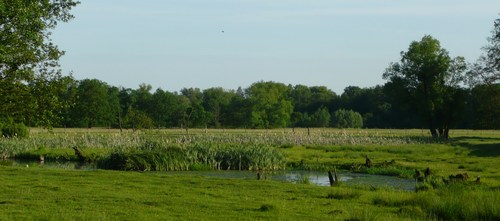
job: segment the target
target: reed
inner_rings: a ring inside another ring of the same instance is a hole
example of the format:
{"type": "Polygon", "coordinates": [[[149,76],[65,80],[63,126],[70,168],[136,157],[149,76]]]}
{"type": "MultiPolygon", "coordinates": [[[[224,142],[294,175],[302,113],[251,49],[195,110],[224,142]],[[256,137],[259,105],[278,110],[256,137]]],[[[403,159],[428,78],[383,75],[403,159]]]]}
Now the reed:
{"type": "Polygon", "coordinates": [[[169,171],[198,170],[201,168],[209,168],[215,170],[279,170],[285,168],[286,162],[283,154],[273,147],[265,146],[229,145],[215,145],[211,146],[197,145],[184,146],[186,147],[170,146],[165,148],[161,147],[138,149],[128,149],[115,151],[108,156],[99,161],[99,167],[107,169],[122,170],[147,171],[169,171]]]}

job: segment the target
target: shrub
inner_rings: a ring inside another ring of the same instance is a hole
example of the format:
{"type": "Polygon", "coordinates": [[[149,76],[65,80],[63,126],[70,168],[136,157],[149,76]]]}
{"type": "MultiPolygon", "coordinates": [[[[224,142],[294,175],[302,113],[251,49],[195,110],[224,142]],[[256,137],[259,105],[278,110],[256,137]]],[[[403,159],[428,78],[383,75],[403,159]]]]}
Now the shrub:
{"type": "Polygon", "coordinates": [[[338,109],[340,110],[335,111],[334,116],[334,126],[338,128],[362,128],[363,126],[363,119],[361,115],[357,112],[350,110],[338,109]]]}
{"type": "Polygon", "coordinates": [[[24,138],[28,137],[29,133],[29,131],[27,127],[22,123],[9,123],[2,126],[1,127],[1,135],[7,137],[11,137],[24,138]]]}

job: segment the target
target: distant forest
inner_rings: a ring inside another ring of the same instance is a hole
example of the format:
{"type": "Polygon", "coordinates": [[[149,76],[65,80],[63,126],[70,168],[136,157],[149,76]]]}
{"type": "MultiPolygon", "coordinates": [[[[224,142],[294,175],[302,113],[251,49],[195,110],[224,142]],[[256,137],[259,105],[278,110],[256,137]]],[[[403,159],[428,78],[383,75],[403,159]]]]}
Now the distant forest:
{"type": "MultiPolygon", "coordinates": [[[[294,127],[336,127],[343,128],[352,127],[375,128],[427,128],[425,121],[420,116],[412,102],[404,102],[396,97],[401,96],[389,84],[367,88],[352,86],[346,87],[340,96],[324,86],[287,85],[275,82],[256,82],[246,89],[228,90],[221,88],[211,88],[203,90],[196,88],[186,88],[178,92],[171,92],[160,89],[153,91],[150,85],[142,84],[136,89],[114,87],[96,79],[74,80],[70,77],[62,77],[59,83],[64,85],[57,95],[61,103],[59,108],[50,114],[50,122],[38,122],[41,118],[36,115],[37,108],[28,108],[14,112],[16,121],[22,121],[29,126],[48,125],[58,127],[100,127],[141,129],[142,128],[206,128],[271,128],[294,127]]],[[[491,86],[481,85],[469,89],[463,88],[463,107],[455,107],[460,109],[459,117],[452,128],[500,129],[498,101],[500,93],[500,84],[491,86]]],[[[22,101],[27,104],[44,104],[45,95],[34,93],[32,102],[22,101]]]]}
{"type": "Polygon", "coordinates": [[[391,64],[381,76],[388,81],[383,85],[366,88],[351,86],[345,88],[342,94],[337,94],[325,86],[286,85],[278,82],[257,82],[248,87],[231,90],[220,88],[211,88],[203,90],[196,88],[185,88],[178,92],[171,92],[153,88],[146,84],[141,84],[138,89],[115,87],[96,79],[75,80],[72,76],[64,76],[59,69],[58,60],[64,54],[50,39],[51,32],[59,22],[67,22],[74,17],[69,11],[80,2],[69,0],[51,2],[27,1],[0,1],[0,128],[4,135],[15,135],[26,126],[57,127],[95,127],[140,129],[145,128],[266,128],[305,127],[370,128],[427,128],[433,137],[448,138],[448,131],[453,128],[500,129],[500,19],[496,19],[490,36],[481,56],[472,64],[467,63],[463,57],[452,58],[436,38],[426,35],[421,40],[411,42],[407,50],[402,52],[400,60],[391,64]]]}

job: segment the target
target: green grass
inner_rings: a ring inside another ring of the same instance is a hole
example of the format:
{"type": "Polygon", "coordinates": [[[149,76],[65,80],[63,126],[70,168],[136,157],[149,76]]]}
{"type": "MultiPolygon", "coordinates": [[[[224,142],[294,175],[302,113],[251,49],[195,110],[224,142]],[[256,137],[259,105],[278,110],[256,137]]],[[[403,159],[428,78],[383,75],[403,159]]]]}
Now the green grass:
{"type": "Polygon", "coordinates": [[[165,173],[104,171],[81,171],[40,168],[0,167],[0,177],[2,181],[0,188],[0,220],[76,220],[149,220],[153,219],[182,220],[254,220],[258,219],[271,220],[400,220],[408,219],[419,220],[439,219],[446,220],[498,220],[500,213],[498,206],[500,202],[500,191],[483,186],[457,184],[438,190],[419,192],[400,191],[389,189],[374,190],[369,188],[340,186],[332,187],[321,187],[313,185],[304,185],[265,180],[226,179],[165,173]]]}
{"type": "MultiPolygon", "coordinates": [[[[114,154],[121,153],[122,161],[142,166],[133,170],[170,170],[162,168],[179,166],[191,170],[237,168],[241,155],[253,155],[249,151],[268,148],[264,155],[277,156],[281,155],[288,168],[329,170],[335,167],[358,172],[406,177],[412,177],[415,169],[423,171],[429,166],[434,178],[420,185],[418,192],[360,186],[356,187],[341,185],[333,187],[321,187],[310,184],[306,179],[299,180],[298,184],[267,180],[227,179],[161,172],[81,171],[32,167],[24,168],[0,164],[0,220],[149,220],[153,219],[182,220],[423,220],[500,220],[500,131],[453,130],[449,141],[433,141],[429,139],[425,130],[359,130],[311,129],[311,136],[305,129],[257,130],[212,130],[192,129],[189,136],[182,130],[153,130],[138,132],[98,129],[56,129],[50,132],[32,128],[28,139],[0,138],[0,158],[38,159],[41,154],[48,160],[64,161],[77,159],[71,147],[78,146],[90,161],[119,165],[120,161],[106,160],[114,154]],[[447,179],[450,174],[468,173],[470,180],[446,185],[442,179],[447,179]],[[370,168],[364,167],[365,156],[369,157],[374,165],[370,168]],[[480,185],[473,182],[477,175],[481,177],[480,185]]],[[[259,167],[257,163],[250,163],[242,168],[259,167]]],[[[257,154],[254,159],[266,159],[257,154]]],[[[266,165],[267,160],[260,160],[266,165]]]]}
{"type": "MultiPolygon", "coordinates": [[[[196,176],[171,175],[167,173],[149,173],[102,171],[79,171],[30,168],[0,167],[0,177],[3,181],[0,187],[0,219],[15,220],[61,220],[89,219],[118,220],[150,220],[154,219],[181,220],[254,220],[258,219],[271,220],[305,220],[318,219],[325,220],[337,218],[346,219],[350,217],[350,211],[355,208],[362,209],[366,203],[362,202],[330,199],[326,197],[331,189],[312,185],[301,185],[271,181],[208,178],[196,176]],[[330,213],[337,210],[343,211],[334,216],[330,213]]],[[[373,210],[382,216],[393,216],[390,209],[378,208],[374,206],[373,210]]]]}

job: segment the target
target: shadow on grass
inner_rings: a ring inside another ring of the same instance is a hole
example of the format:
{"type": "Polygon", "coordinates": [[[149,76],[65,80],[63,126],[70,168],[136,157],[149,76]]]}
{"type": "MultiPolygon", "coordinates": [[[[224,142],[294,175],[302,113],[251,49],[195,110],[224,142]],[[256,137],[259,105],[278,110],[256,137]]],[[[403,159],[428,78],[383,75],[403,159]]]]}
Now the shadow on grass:
{"type": "Polygon", "coordinates": [[[458,137],[453,139],[453,143],[464,147],[470,150],[469,156],[486,157],[500,157],[500,138],[495,138],[473,137],[458,137]]]}

